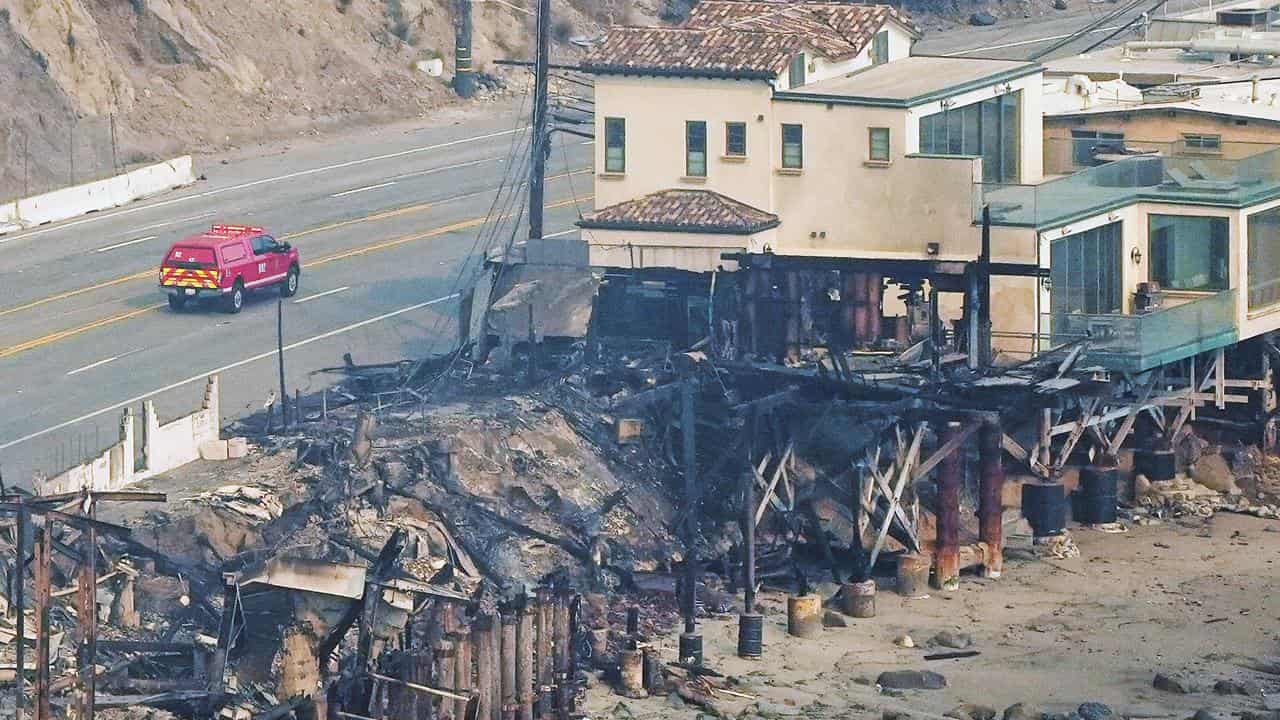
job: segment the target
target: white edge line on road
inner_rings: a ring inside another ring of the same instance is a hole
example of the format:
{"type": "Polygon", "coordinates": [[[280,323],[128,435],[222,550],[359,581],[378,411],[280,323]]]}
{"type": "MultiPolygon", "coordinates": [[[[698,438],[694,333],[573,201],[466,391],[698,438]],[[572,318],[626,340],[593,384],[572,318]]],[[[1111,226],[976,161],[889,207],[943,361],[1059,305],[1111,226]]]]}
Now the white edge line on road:
{"type": "Polygon", "coordinates": [[[95,362],[77,369],[72,370],[67,372],[66,375],[69,376],[75,375],[85,371],[99,367],[119,359],[120,356],[112,356],[112,357],[95,362]]]}
{"type": "MultiPolygon", "coordinates": [[[[273,349],[269,351],[200,373],[152,391],[100,409],[30,434],[0,445],[1,451],[28,441],[112,411],[120,409],[154,396],[251,363],[275,356],[278,350],[273,349]]],[[[284,346],[285,351],[295,349],[404,314],[459,297],[459,293],[452,294],[415,304],[348,325],[284,346]]]]}
{"type": "Polygon", "coordinates": [[[345,286],[307,296],[293,301],[294,304],[300,304],[331,295],[349,290],[351,286],[345,286]]]}
{"type": "MultiPolygon", "coordinates": [[[[950,52],[943,55],[945,57],[951,57],[982,52],[1036,44],[1064,39],[1070,37],[1076,33],[1064,34],[1001,44],[968,49],[950,52]]],[[[1085,35],[1113,31],[1121,26],[1109,26],[1088,31],[1085,35]]]]}
{"type": "Polygon", "coordinates": [[[120,248],[148,241],[156,239],[158,235],[152,235],[115,244],[94,250],[95,253],[101,253],[120,248]]]}
{"type": "Polygon", "coordinates": [[[446,166],[392,176],[391,180],[399,180],[424,176],[446,171],[495,162],[501,163],[505,161],[505,157],[493,157],[446,166]]]}
{"type": "Polygon", "coordinates": [[[131,350],[109,358],[95,362],[80,368],[66,372],[66,376],[72,376],[107,364],[115,361],[138,353],[142,351],[141,347],[140,349],[131,350]]]}
{"type": "Polygon", "coordinates": [[[526,128],[522,127],[410,149],[376,156],[372,156],[266,178],[170,199],[138,207],[129,208],[106,214],[100,214],[47,228],[11,236],[0,237],[0,244],[31,237],[109,218],[118,217],[134,213],[257,186],[388,159],[392,159],[410,155],[508,135],[522,131],[526,128]]]}
{"type": "Polygon", "coordinates": [[[159,228],[181,223],[188,222],[211,217],[217,214],[217,210],[204,213],[189,217],[157,223],[139,228],[135,229],[134,232],[140,232],[159,228]]]}
{"type": "Polygon", "coordinates": [[[344,191],[330,195],[331,198],[338,198],[374,190],[392,186],[396,184],[395,180],[382,183],[344,191]]]}

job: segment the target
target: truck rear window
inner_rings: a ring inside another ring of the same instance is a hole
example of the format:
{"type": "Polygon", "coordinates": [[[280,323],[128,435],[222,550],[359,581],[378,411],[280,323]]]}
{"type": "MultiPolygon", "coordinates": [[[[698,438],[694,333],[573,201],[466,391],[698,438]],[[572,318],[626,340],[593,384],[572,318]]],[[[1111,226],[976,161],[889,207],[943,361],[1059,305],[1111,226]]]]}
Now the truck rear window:
{"type": "Polygon", "coordinates": [[[171,250],[165,262],[167,266],[194,269],[204,269],[217,267],[212,248],[199,247],[175,246],[171,250]]]}

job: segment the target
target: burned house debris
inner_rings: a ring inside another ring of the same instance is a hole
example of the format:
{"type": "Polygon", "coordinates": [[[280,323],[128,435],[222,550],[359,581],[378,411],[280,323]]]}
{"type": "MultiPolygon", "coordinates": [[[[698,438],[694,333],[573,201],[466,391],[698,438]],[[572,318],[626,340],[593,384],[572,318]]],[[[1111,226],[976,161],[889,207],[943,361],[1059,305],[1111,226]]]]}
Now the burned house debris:
{"type": "MultiPolygon", "coordinates": [[[[1240,262],[1250,207],[1273,201],[1273,174],[1183,183],[1177,158],[1105,166],[1041,184],[1037,103],[1041,70],[1032,63],[909,57],[914,27],[890,7],[703,0],[682,28],[615,28],[575,71],[597,75],[601,114],[596,210],[582,216],[583,242],[543,237],[541,184],[547,158],[547,2],[543,2],[529,177],[529,241],[516,243],[520,215],[496,202],[483,271],[459,285],[456,342],[445,354],[363,365],[356,350],[318,373],[335,384],[311,399],[281,391],[282,423],[253,417],[230,430],[252,441],[212,470],[196,487],[153,473],[151,488],[98,488],[90,475],[65,474],[43,494],[7,493],[0,501],[5,583],[0,678],[16,716],[91,718],[100,710],[132,709],[231,720],[527,720],[586,716],[587,691],[602,682],[626,700],[654,696],[715,716],[780,717],[759,688],[716,669],[725,659],[770,659],[849,624],[873,629],[886,610],[910,615],[928,595],[949,599],[974,586],[996,595],[1017,582],[1016,573],[1081,557],[1077,537],[1226,512],[1280,519],[1273,363],[1279,359],[1263,272],[1239,264],[1227,286],[1161,294],[1142,252],[1122,254],[1120,223],[1144,223],[1170,205],[1213,208],[1240,262]],[[724,168],[709,174],[706,120],[686,120],[682,186],[665,188],[660,153],[626,153],[627,117],[637,131],[659,90],[725,122],[724,168]],[[887,194],[830,191],[848,202],[829,224],[801,183],[846,181],[822,172],[843,136],[819,133],[828,116],[872,122],[853,174],[897,178],[887,194]],[[988,135],[951,137],[949,119],[991,123],[988,135]],[[781,162],[748,162],[758,142],[781,162]],[[715,114],[722,104],[748,120],[715,114]]],[[[894,666],[864,683],[882,694],[947,687],[939,671],[894,666]]],[[[987,652],[954,627],[911,662],[965,661],[987,652]]],[[[1166,256],[1178,233],[1159,222],[1154,242],[1166,256]]],[[[925,650],[896,624],[894,648],[925,650]]],[[[1154,688],[1184,687],[1160,673],[1154,688]]],[[[958,720],[995,717],[974,707],[958,720]]],[[[1028,709],[1005,720],[1047,718],[1028,709]]],[[[1167,260],[1172,275],[1196,274],[1167,260]]]]}

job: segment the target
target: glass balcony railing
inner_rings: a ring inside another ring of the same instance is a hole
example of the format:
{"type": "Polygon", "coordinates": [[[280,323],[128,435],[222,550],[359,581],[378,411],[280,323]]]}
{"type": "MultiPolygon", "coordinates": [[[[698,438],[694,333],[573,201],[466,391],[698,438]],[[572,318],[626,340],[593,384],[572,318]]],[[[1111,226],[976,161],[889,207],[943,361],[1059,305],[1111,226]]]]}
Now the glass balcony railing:
{"type": "Polygon", "coordinates": [[[1059,313],[1049,315],[1050,331],[1053,346],[1084,340],[1088,342],[1084,361],[1086,365],[1096,364],[1115,371],[1140,372],[1203,352],[1232,344],[1237,341],[1236,318],[1237,292],[1233,289],[1145,314],[1130,315],[1059,313]]]}
{"type": "Polygon", "coordinates": [[[1280,149],[1273,149],[1238,159],[1186,155],[1173,157],[1154,155],[1129,157],[1036,185],[978,184],[974,196],[974,221],[980,221],[982,208],[989,205],[993,224],[1049,228],[1141,201],[1203,204],[1242,207],[1280,196],[1280,149]]]}

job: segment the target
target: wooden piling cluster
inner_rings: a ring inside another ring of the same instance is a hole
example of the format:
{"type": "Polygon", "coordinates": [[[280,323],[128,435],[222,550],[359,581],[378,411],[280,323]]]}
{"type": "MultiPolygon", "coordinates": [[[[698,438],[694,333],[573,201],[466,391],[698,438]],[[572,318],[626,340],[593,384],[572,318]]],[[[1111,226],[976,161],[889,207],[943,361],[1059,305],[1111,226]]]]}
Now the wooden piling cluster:
{"type": "Polygon", "coordinates": [[[408,644],[398,661],[400,677],[415,684],[432,687],[468,699],[451,699],[418,694],[417,699],[391,703],[391,713],[380,715],[374,702],[370,717],[392,717],[417,720],[467,720],[469,705],[475,705],[475,720],[561,720],[572,715],[576,701],[576,662],[573,650],[574,627],[578,599],[575,595],[543,588],[529,597],[525,603],[501,607],[497,612],[483,610],[468,618],[460,602],[440,600],[409,628],[408,644]]]}

